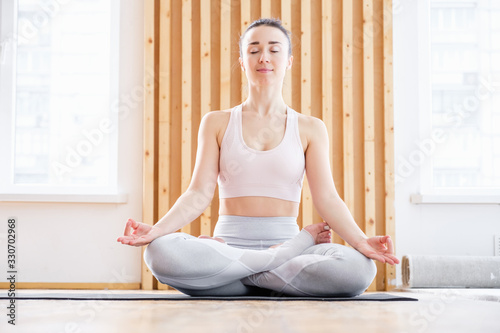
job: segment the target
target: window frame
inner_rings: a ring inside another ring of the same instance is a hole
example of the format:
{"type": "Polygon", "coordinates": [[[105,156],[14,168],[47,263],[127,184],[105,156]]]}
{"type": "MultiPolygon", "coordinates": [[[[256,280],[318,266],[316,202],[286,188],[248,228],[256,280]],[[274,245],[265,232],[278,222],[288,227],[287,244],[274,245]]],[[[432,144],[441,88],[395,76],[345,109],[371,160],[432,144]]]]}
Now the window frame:
{"type": "Polygon", "coordinates": [[[432,167],[433,145],[437,145],[444,141],[447,134],[432,127],[432,112],[431,55],[430,20],[431,0],[420,0],[416,3],[418,7],[417,14],[418,21],[417,34],[418,69],[418,85],[417,92],[419,100],[419,113],[418,140],[420,144],[420,152],[426,154],[430,149],[431,153],[427,154],[421,163],[417,162],[419,165],[419,193],[412,194],[410,201],[415,204],[430,203],[467,203],[476,204],[480,203],[491,204],[496,204],[500,203],[500,188],[437,188],[433,186],[433,172],[432,167]]]}
{"type": "MultiPolygon", "coordinates": [[[[102,116],[112,123],[112,130],[107,135],[110,145],[109,182],[108,186],[88,185],[14,184],[15,108],[15,83],[16,59],[15,55],[16,49],[15,44],[19,36],[17,30],[17,6],[18,0],[3,0],[0,5],[0,110],[0,155],[4,161],[0,165],[0,201],[46,201],[69,202],[126,202],[126,195],[119,193],[118,178],[118,153],[119,123],[119,89],[120,7],[119,0],[109,0],[111,8],[110,27],[110,78],[109,114],[102,116]]],[[[66,4],[57,4],[62,7],[66,4]]]]}

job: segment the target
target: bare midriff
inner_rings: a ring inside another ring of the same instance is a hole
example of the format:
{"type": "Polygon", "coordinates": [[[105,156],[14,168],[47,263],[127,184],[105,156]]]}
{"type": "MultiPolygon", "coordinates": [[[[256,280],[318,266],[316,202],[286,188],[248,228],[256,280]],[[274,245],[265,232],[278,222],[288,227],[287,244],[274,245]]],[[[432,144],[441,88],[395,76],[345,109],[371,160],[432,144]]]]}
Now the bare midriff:
{"type": "Polygon", "coordinates": [[[219,215],[225,215],[248,216],[256,217],[279,216],[297,217],[299,210],[299,203],[275,198],[265,197],[252,197],[241,197],[220,199],[219,206],[219,215]]]}

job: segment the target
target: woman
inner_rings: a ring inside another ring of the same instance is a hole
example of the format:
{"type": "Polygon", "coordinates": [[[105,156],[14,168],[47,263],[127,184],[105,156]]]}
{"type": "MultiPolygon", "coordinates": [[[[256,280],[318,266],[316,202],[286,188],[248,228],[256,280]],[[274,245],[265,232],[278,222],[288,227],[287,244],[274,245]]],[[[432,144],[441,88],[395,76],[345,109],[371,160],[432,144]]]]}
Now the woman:
{"type": "Polygon", "coordinates": [[[240,64],[248,79],[249,94],[245,101],[231,110],[209,112],[201,121],[196,162],[190,186],[179,198],[169,212],[153,226],[131,220],[127,221],[124,235],[117,240],[126,245],[140,246],[149,244],[145,252],[145,262],[158,280],[191,295],[244,295],[263,290],[271,290],[290,295],[313,296],[353,296],[361,293],[369,286],[376,274],[376,267],[371,258],[384,263],[395,264],[400,261],[393,255],[393,245],[389,236],[368,237],[361,231],[336,191],[330,170],[328,152],[328,135],[322,120],[299,114],[286,105],[281,94],[285,72],[291,68],[293,59],[289,34],[278,19],[260,19],[250,25],[240,39],[240,64]],[[218,181],[220,200],[219,220],[214,231],[214,237],[202,236],[198,238],[176,231],[198,217],[211,202],[218,181]],[[307,176],[315,208],[326,222],[308,226],[299,232],[296,222],[304,172],[307,176]],[[331,243],[331,229],[335,230],[353,248],[331,243]]]}

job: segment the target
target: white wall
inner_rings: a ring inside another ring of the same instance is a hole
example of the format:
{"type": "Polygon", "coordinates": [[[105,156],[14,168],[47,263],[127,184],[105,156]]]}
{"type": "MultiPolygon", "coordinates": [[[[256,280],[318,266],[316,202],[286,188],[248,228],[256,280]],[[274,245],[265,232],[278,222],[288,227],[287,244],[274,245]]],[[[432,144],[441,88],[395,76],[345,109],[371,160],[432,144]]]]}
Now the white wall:
{"type": "Polygon", "coordinates": [[[118,181],[120,192],[128,194],[127,204],[105,203],[90,204],[86,203],[24,203],[0,202],[0,241],[2,245],[0,249],[0,271],[5,274],[7,257],[5,243],[8,217],[17,217],[17,256],[18,282],[62,282],[97,283],[140,283],[141,263],[141,250],[119,244],[115,240],[122,232],[127,218],[132,217],[140,220],[142,215],[142,101],[137,98],[137,91],[141,91],[143,84],[143,5],[141,1],[121,0],[120,59],[120,104],[129,110],[120,118],[119,129],[119,146],[118,181]]]}
{"type": "MultiPolygon", "coordinates": [[[[423,101],[426,96],[419,96],[418,79],[423,70],[419,65],[418,51],[419,47],[418,33],[419,25],[418,17],[423,1],[403,0],[398,2],[393,15],[394,23],[393,33],[394,41],[394,88],[396,177],[400,180],[396,185],[395,217],[396,221],[396,251],[399,258],[408,254],[461,255],[494,255],[494,234],[500,234],[500,204],[410,204],[410,195],[420,192],[420,172],[418,163],[411,163],[410,155],[421,149],[419,146],[423,140],[419,131],[420,120],[419,113],[424,108],[423,101]]],[[[400,267],[397,267],[398,284],[401,284],[400,267]]]]}

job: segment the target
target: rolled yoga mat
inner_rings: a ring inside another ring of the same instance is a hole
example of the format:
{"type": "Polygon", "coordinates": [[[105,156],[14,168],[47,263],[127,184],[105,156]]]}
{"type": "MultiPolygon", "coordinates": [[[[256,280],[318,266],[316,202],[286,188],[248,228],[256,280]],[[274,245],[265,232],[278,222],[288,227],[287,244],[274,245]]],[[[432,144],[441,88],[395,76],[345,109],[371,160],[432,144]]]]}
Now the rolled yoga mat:
{"type": "Polygon", "coordinates": [[[500,256],[448,256],[426,255],[407,255],[402,258],[401,270],[402,268],[402,279],[405,287],[416,288],[500,288],[500,256]]]}

